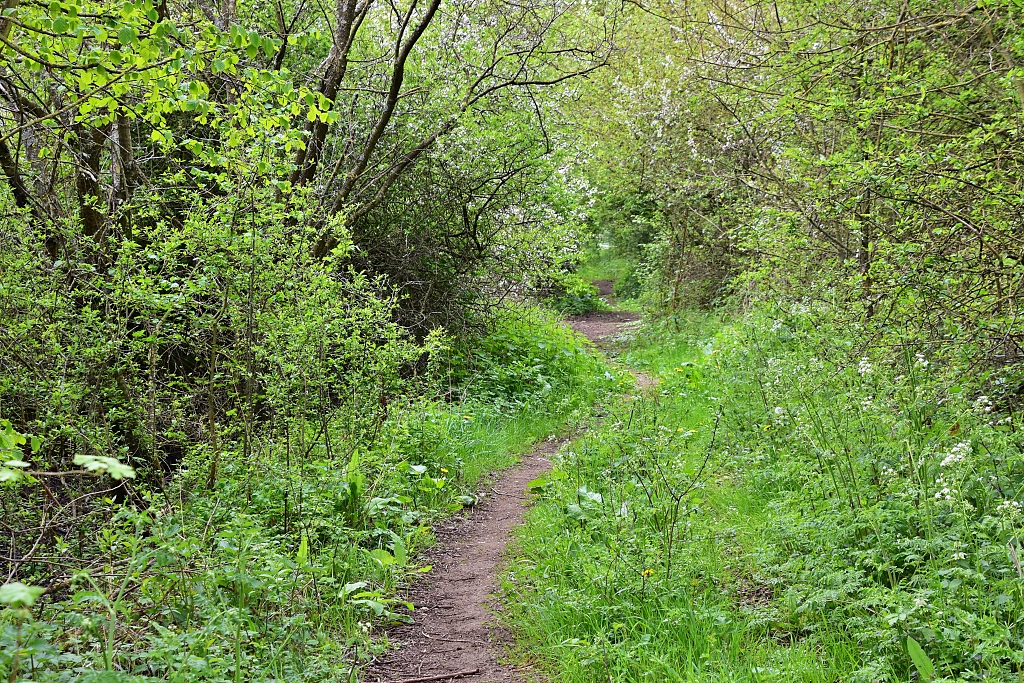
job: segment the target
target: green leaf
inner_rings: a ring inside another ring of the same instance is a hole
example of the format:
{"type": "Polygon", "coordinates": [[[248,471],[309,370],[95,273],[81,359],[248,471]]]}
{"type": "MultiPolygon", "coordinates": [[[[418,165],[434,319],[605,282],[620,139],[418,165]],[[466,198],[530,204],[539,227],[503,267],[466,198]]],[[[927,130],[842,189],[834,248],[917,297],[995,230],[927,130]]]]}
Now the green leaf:
{"type": "Polygon", "coordinates": [[[545,474],[528,482],[526,486],[527,490],[533,493],[539,493],[551,487],[552,483],[550,476],[545,474]]]}
{"type": "Polygon", "coordinates": [[[35,481],[30,476],[19,470],[6,468],[7,467],[0,467],[0,483],[23,481],[35,481]]]}
{"type": "Polygon", "coordinates": [[[918,642],[913,638],[908,636],[907,641],[907,649],[911,659],[922,679],[929,680],[933,678],[934,674],[934,666],[931,660],[923,650],[918,642]]]}
{"type": "Polygon", "coordinates": [[[388,551],[384,549],[375,549],[369,552],[370,557],[377,561],[382,567],[387,567],[396,563],[395,557],[388,551]]]}
{"type": "Polygon", "coordinates": [[[99,475],[106,474],[116,480],[120,480],[124,478],[131,479],[135,478],[135,472],[133,468],[123,464],[115,458],[104,456],[95,456],[81,454],[74,456],[73,463],[82,467],[91,474],[99,475]]]}
{"type": "Polygon", "coordinates": [[[400,566],[405,566],[407,563],[407,549],[404,543],[401,539],[396,538],[394,542],[394,556],[396,563],[400,566]]]}
{"type": "Polygon", "coordinates": [[[0,604],[15,608],[32,606],[43,593],[45,589],[41,587],[30,586],[19,582],[14,582],[3,585],[0,589],[0,604]]]}
{"type": "Polygon", "coordinates": [[[81,674],[76,680],[76,683],[132,683],[145,680],[143,678],[116,671],[92,671],[81,674]]]}
{"type": "Polygon", "coordinates": [[[368,584],[364,581],[358,581],[360,582],[349,583],[345,584],[342,589],[341,593],[341,597],[344,598],[348,596],[355,591],[365,587],[368,584]]]}
{"type": "Polygon", "coordinates": [[[118,33],[118,41],[123,46],[128,46],[137,41],[137,34],[135,30],[130,27],[125,26],[120,29],[118,33]]]}

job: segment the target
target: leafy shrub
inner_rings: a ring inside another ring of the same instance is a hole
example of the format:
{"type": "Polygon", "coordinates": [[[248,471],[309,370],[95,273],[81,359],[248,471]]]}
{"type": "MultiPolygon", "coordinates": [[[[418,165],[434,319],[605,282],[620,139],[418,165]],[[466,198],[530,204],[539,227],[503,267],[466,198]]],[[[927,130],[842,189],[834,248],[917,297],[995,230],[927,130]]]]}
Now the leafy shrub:
{"type": "MultiPolygon", "coordinates": [[[[415,561],[416,552],[432,542],[432,522],[475,501],[479,477],[496,467],[513,463],[516,452],[559,429],[566,419],[588,411],[592,400],[612,384],[593,352],[552,318],[535,310],[504,318],[481,346],[448,356],[438,334],[428,338],[430,378],[419,378],[421,386],[452,388],[438,396],[411,396],[376,408],[369,416],[353,415],[346,406],[313,419],[279,419],[252,433],[250,442],[223,440],[217,481],[209,489],[209,454],[200,448],[188,452],[163,493],[142,492],[122,501],[97,495],[85,516],[98,521],[90,538],[76,531],[55,540],[54,562],[79,565],[59,582],[51,582],[31,615],[19,606],[0,611],[0,677],[20,676],[20,680],[55,681],[106,675],[112,680],[246,681],[275,680],[349,681],[361,665],[385,645],[373,639],[380,626],[409,619],[410,605],[394,595],[398,586],[426,568],[415,561]],[[449,375],[444,365],[460,360],[489,365],[493,371],[471,389],[475,373],[460,365],[449,375]]],[[[46,441],[21,437],[10,428],[0,432],[0,447],[7,470],[20,471],[21,447],[45,451],[46,441]]],[[[7,505],[13,489],[2,490],[7,505]]]]}
{"type": "Polygon", "coordinates": [[[564,279],[560,293],[549,298],[548,303],[553,309],[565,315],[581,315],[590,312],[608,310],[608,303],[601,298],[599,290],[593,285],[574,274],[564,279]]]}

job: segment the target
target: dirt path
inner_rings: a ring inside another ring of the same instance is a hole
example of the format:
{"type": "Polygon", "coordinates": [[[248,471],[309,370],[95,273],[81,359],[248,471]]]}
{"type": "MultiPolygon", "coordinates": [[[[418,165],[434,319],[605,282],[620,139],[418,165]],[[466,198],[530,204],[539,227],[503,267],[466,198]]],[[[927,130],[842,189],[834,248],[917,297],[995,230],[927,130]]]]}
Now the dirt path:
{"type": "Polygon", "coordinates": [[[584,335],[598,346],[609,351],[614,345],[614,339],[622,334],[624,325],[639,321],[640,317],[637,313],[618,311],[610,311],[606,312],[594,312],[572,317],[568,319],[569,324],[578,332],[584,335]]]}
{"type": "Polygon", "coordinates": [[[391,640],[402,645],[363,680],[387,682],[477,670],[475,674],[464,677],[469,681],[491,682],[522,681],[515,670],[498,662],[506,635],[494,627],[492,611],[496,605],[497,575],[512,528],[521,522],[527,503],[526,484],[551,467],[550,457],[565,440],[545,442],[514,467],[503,472],[489,487],[481,505],[468,517],[452,518],[447,526],[438,529],[439,543],[424,560],[434,567],[423,581],[411,588],[409,598],[416,607],[413,614],[416,623],[397,627],[390,632],[391,640]]]}
{"type": "MultiPolygon", "coordinates": [[[[494,624],[493,610],[497,607],[497,578],[511,530],[521,522],[528,503],[525,484],[551,468],[550,458],[567,439],[545,441],[513,468],[504,471],[489,485],[481,504],[468,517],[454,517],[437,530],[439,543],[423,559],[434,568],[424,579],[410,588],[407,599],[415,605],[413,624],[399,626],[390,631],[390,639],[400,647],[368,670],[363,680],[369,683],[392,683],[417,679],[448,680],[458,675],[470,683],[523,682],[525,673],[499,661],[510,637],[494,624]]],[[[608,346],[624,324],[639,319],[635,314],[604,311],[570,319],[571,326],[603,348],[608,346]]],[[[595,283],[600,287],[606,284],[610,294],[610,283],[595,283]]]]}

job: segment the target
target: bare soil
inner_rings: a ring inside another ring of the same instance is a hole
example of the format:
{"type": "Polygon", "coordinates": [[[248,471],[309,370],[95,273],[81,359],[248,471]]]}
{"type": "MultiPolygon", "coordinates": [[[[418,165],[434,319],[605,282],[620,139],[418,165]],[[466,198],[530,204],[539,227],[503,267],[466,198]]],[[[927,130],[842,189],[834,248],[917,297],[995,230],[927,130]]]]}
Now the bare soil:
{"type": "Polygon", "coordinates": [[[573,329],[582,334],[600,347],[609,351],[613,350],[615,338],[622,335],[624,326],[640,320],[640,316],[636,313],[620,311],[600,311],[567,318],[573,329]]]}
{"type": "Polygon", "coordinates": [[[424,561],[433,565],[432,571],[419,583],[411,587],[408,598],[415,606],[413,624],[398,626],[390,632],[391,641],[402,646],[371,670],[364,680],[386,682],[476,670],[475,674],[464,676],[469,681],[503,682],[523,680],[513,667],[498,662],[508,635],[494,625],[498,571],[504,556],[511,529],[521,522],[527,503],[526,484],[550,468],[550,457],[566,440],[560,439],[544,442],[514,467],[503,472],[493,481],[481,503],[469,516],[452,518],[449,525],[438,529],[439,542],[424,561]]]}
{"type": "MultiPolygon", "coordinates": [[[[550,458],[567,439],[546,440],[513,467],[498,474],[470,514],[449,519],[446,526],[436,529],[439,543],[423,558],[434,567],[423,579],[409,588],[406,599],[414,604],[413,623],[395,627],[389,633],[390,640],[399,647],[370,667],[363,679],[368,683],[394,683],[419,679],[448,680],[454,677],[472,683],[521,682],[529,678],[528,673],[501,661],[512,636],[496,625],[498,577],[512,528],[519,524],[529,503],[526,484],[551,468],[550,458]]],[[[608,348],[623,324],[639,319],[635,314],[618,312],[599,312],[569,319],[572,327],[602,347],[608,348]]],[[[598,288],[611,290],[611,283],[597,282],[598,288]]],[[[645,377],[637,377],[641,386],[650,385],[645,377]]]]}

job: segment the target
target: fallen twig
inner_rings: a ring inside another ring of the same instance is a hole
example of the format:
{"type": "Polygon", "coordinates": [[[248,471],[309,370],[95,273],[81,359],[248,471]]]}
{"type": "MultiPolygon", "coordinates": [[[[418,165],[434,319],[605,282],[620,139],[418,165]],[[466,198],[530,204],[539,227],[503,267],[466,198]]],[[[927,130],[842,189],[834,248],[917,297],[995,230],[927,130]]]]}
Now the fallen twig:
{"type": "Polygon", "coordinates": [[[439,635],[431,635],[426,633],[425,631],[420,631],[426,638],[443,642],[452,642],[463,643],[487,646],[488,643],[481,641],[461,639],[454,639],[439,635]]]}
{"type": "Polygon", "coordinates": [[[478,668],[447,674],[405,679],[393,683],[425,683],[433,681],[447,680],[480,673],[478,668]]]}

